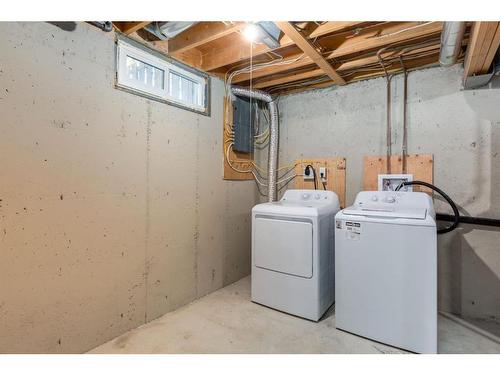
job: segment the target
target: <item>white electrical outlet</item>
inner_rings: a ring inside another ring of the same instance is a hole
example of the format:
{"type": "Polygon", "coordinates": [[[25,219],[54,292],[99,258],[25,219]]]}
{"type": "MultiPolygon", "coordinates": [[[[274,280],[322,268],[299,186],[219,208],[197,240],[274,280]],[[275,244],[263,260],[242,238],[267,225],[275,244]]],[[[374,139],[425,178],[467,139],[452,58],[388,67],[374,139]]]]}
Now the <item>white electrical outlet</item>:
{"type": "Polygon", "coordinates": [[[308,171],[309,173],[307,176],[306,173],[307,166],[306,165],[303,169],[303,178],[304,180],[308,180],[310,181],[314,180],[314,174],[313,169],[309,167],[308,171]]]}
{"type": "Polygon", "coordinates": [[[319,175],[321,179],[321,181],[326,182],[327,176],[327,168],[325,167],[320,167],[319,171],[319,175]]]}

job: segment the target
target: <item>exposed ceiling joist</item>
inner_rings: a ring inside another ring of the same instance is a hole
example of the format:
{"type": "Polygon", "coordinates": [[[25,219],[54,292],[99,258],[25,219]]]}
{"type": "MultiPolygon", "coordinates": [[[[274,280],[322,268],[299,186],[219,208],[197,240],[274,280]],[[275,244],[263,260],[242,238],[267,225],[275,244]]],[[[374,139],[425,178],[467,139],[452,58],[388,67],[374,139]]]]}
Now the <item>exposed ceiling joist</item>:
{"type": "Polygon", "coordinates": [[[168,44],[168,50],[170,54],[176,55],[223,37],[238,31],[246,24],[242,22],[226,23],[222,22],[200,22],[167,41],[158,41],[153,44],[160,45],[168,44]]]}
{"type": "MultiPolygon", "coordinates": [[[[200,68],[206,71],[211,71],[221,67],[246,60],[252,57],[254,58],[258,56],[273,51],[268,46],[260,44],[249,44],[241,35],[239,40],[235,40],[221,48],[215,48],[211,50],[203,56],[203,62],[200,68]]],[[[362,22],[328,22],[317,27],[308,37],[313,38],[319,37],[361,24],[362,22]]],[[[294,42],[286,35],[280,39],[280,48],[282,48],[294,45],[294,42]]]]}
{"type": "MultiPolygon", "coordinates": [[[[314,83],[300,88],[299,84],[281,89],[275,88],[271,89],[271,92],[282,94],[289,94],[302,91],[305,89],[315,89],[328,87],[333,85],[332,81],[328,80],[328,81],[318,83],[314,83]]],[[[439,49],[434,54],[418,59],[411,63],[405,64],[407,70],[412,70],[418,68],[424,68],[438,65],[439,49]]],[[[359,72],[353,75],[349,78],[348,82],[352,83],[357,81],[385,76],[385,72],[381,70],[374,72],[359,72]]],[[[401,69],[398,67],[394,67],[387,70],[389,74],[397,73],[401,69]]]]}
{"type": "MultiPolygon", "coordinates": [[[[331,37],[336,39],[333,43],[338,47],[324,57],[328,60],[383,47],[427,36],[436,35],[441,33],[443,22],[430,22],[426,23],[412,22],[402,22],[389,25],[383,25],[379,27],[371,27],[359,32],[358,34],[350,38],[345,38],[345,36],[331,37]]],[[[278,73],[283,71],[305,67],[314,63],[307,55],[300,58],[300,53],[289,57],[287,61],[298,60],[287,64],[281,64],[260,69],[252,72],[253,79],[278,73]]],[[[233,80],[234,83],[244,82],[250,79],[250,74],[243,74],[236,76],[233,80]]]]}
{"type": "Polygon", "coordinates": [[[477,74],[484,74],[488,72],[495,55],[500,46],[500,22],[474,22],[468,47],[465,60],[464,79],[477,74]]]}
{"type": "Polygon", "coordinates": [[[150,21],[128,21],[124,22],[114,22],[114,23],[118,28],[121,32],[127,35],[131,34],[146,26],[152,22],[150,21]]]}
{"type": "Polygon", "coordinates": [[[292,23],[288,22],[277,22],[278,27],[312,60],[315,64],[319,66],[324,73],[335,83],[340,85],[344,85],[346,83],[342,77],[335,71],[328,61],[323,58],[323,57],[311,43],[296,29],[292,23]]]}
{"type": "MultiPolygon", "coordinates": [[[[251,86],[257,89],[262,89],[301,80],[319,77],[325,74],[322,69],[314,69],[296,73],[292,72],[283,72],[280,77],[272,76],[270,78],[257,81],[251,86]]],[[[372,55],[364,58],[359,58],[354,60],[342,62],[335,67],[335,69],[340,75],[340,73],[359,68],[372,64],[378,64],[379,61],[376,55],[372,55]]],[[[439,50],[441,44],[437,43],[425,47],[413,49],[404,55],[407,58],[413,58],[417,55],[424,53],[431,53],[439,50]]],[[[393,53],[389,52],[384,58],[389,59],[394,56],[399,56],[399,54],[393,53]]]]}
{"type": "MultiPolygon", "coordinates": [[[[382,48],[388,71],[398,73],[401,69],[399,57],[404,49],[405,67],[412,69],[437,64],[443,22],[365,21],[333,22],[277,22],[282,32],[279,38],[279,47],[275,48],[259,43],[249,43],[243,36],[242,30],[247,22],[199,22],[168,40],[164,41],[140,29],[150,22],[115,22],[116,27],[134,38],[141,38],[158,49],[187,64],[223,78],[231,77],[231,83],[262,89],[272,93],[286,93],[354,81],[380,76],[383,72],[376,54],[382,48]]],[[[477,45],[469,49],[468,71],[484,72],[489,69],[500,41],[500,30],[497,22],[480,22],[474,40],[477,45]]],[[[464,44],[469,43],[471,23],[468,23],[464,44]]]]}

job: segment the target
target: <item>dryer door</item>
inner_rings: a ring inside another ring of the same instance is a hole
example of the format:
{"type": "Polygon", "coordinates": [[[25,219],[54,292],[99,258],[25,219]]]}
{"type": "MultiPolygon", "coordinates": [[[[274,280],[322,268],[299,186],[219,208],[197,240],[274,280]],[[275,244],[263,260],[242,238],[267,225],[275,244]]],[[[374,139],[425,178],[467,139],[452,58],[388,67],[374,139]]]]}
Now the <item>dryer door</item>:
{"type": "Polygon", "coordinates": [[[281,219],[256,217],[254,221],[253,240],[253,259],[255,266],[266,269],[296,276],[307,278],[311,278],[313,274],[313,227],[311,222],[307,221],[296,221],[281,219]]]}

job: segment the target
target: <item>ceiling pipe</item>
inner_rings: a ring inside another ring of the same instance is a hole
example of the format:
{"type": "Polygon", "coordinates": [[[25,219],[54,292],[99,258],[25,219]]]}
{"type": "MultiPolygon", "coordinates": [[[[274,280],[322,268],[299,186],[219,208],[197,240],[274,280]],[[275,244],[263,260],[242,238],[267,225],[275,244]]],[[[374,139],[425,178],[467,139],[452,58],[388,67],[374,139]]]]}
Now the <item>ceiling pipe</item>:
{"type": "Polygon", "coordinates": [[[441,36],[441,47],[439,57],[439,62],[441,66],[448,67],[454,65],[457,61],[460,54],[462,43],[463,37],[465,32],[466,24],[465,22],[444,22],[442,31],[441,36]]]}
{"type": "Polygon", "coordinates": [[[191,21],[155,21],[145,26],[144,29],[145,30],[157,37],[161,40],[167,40],[172,38],[199,22],[191,21]]]}
{"type": "Polygon", "coordinates": [[[88,23],[93,25],[97,27],[106,32],[109,32],[113,30],[113,26],[111,21],[88,21],[88,23]]]}

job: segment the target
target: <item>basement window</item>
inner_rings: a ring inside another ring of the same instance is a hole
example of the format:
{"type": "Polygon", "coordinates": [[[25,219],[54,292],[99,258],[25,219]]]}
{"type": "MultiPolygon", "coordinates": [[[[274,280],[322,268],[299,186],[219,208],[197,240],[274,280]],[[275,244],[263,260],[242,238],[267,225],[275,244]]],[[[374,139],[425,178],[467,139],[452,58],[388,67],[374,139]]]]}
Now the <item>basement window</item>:
{"type": "Polygon", "coordinates": [[[173,62],[166,58],[161,58],[159,54],[147,51],[145,47],[141,48],[119,39],[117,45],[117,86],[132,92],[197,112],[208,114],[208,90],[209,78],[204,74],[177,62],[173,62]]]}

